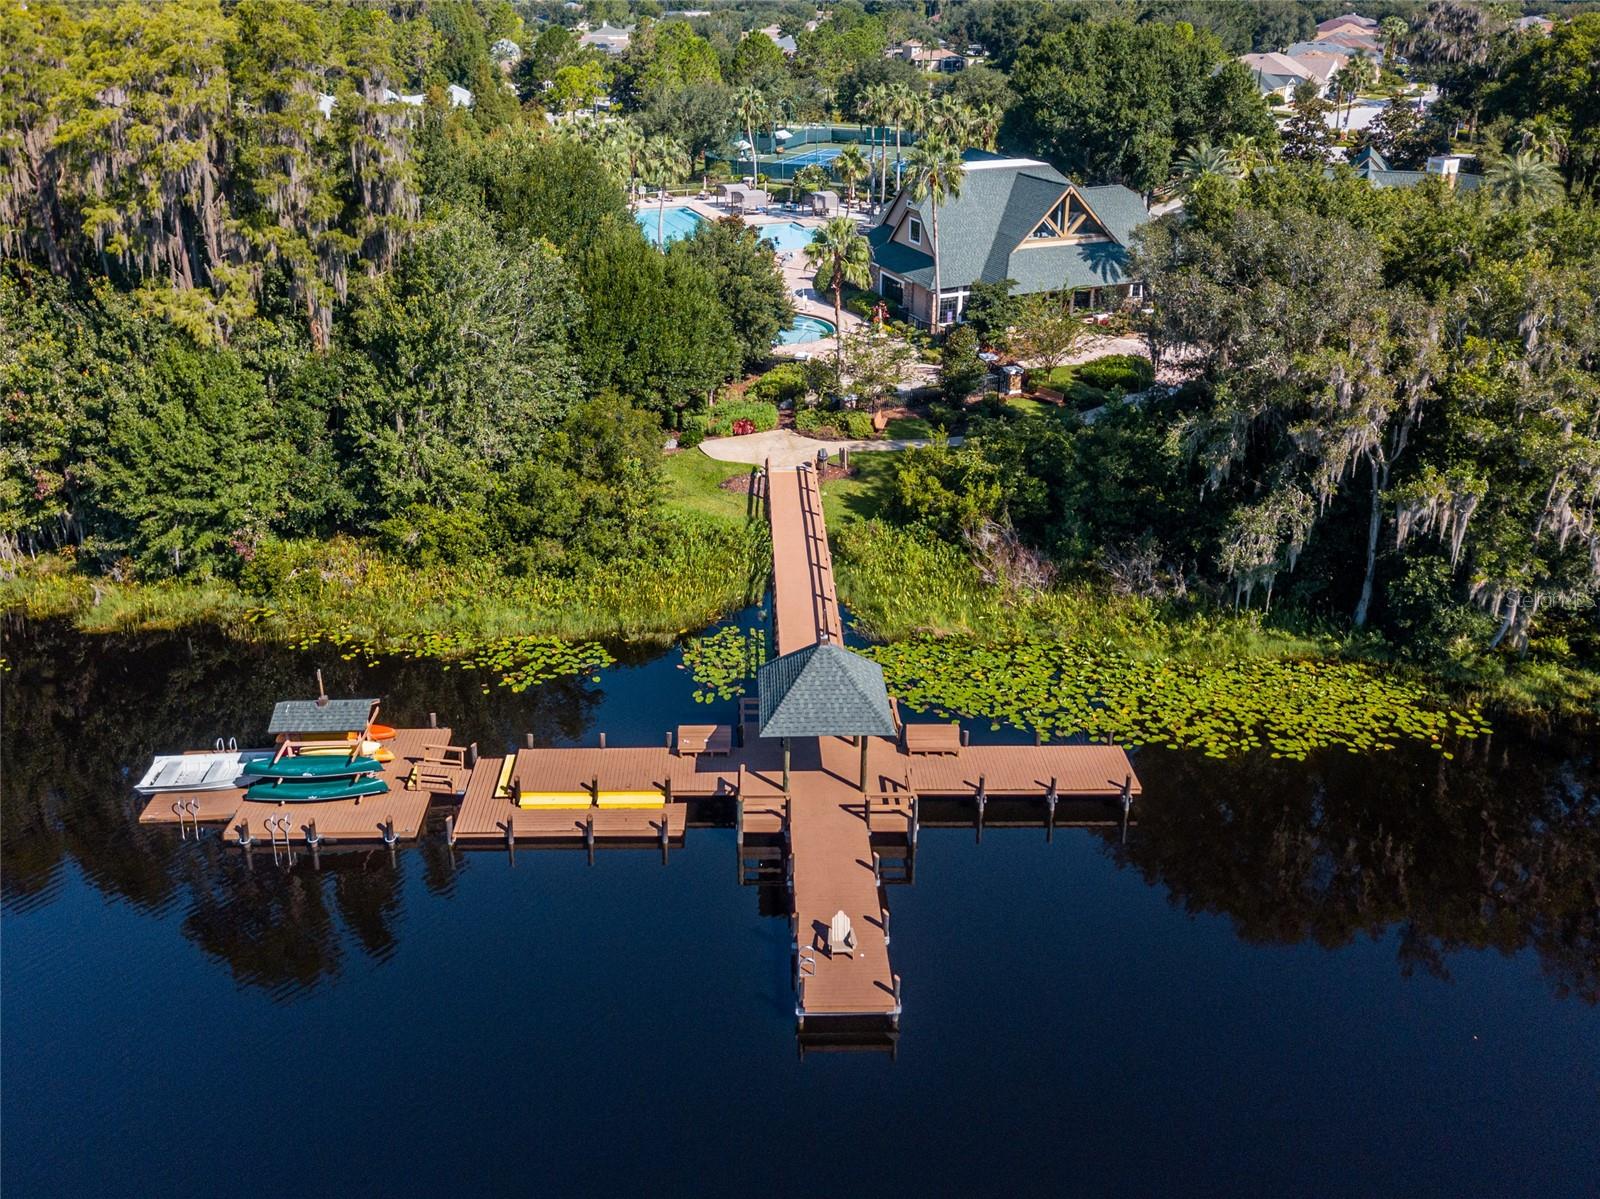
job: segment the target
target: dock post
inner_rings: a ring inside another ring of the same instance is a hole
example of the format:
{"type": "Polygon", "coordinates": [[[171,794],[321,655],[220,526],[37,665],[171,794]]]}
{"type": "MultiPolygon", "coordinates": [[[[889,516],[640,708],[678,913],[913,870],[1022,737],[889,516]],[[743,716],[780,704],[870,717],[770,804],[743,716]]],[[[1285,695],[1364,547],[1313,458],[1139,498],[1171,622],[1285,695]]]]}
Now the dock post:
{"type": "Polygon", "coordinates": [[[981,844],[981,840],[987,799],[986,788],[986,776],[980,775],[975,795],[976,805],[976,831],[977,839],[981,844]]]}
{"type": "Polygon", "coordinates": [[[909,837],[911,848],[914,855],[917,842],[920,823],[920,797],[913,793],[911,797],[911,807],[909,837]]]}
{"type": "Polygon", "coordinates": [[[1056,777],[1052,776],[1046,796],[1047,810],[1047,842],[1053,841],[1053,834],[1056,808],[1058,800],[1057,781],[1056,777]]]}
{"type": "Polygon", "coordinates": [[[891,1024],[893,1028],[898,1029],[903,1002],[902,997],[902,983],[900,974],[895,973],[893,977],[895,1009],[891,1016],[891,1024]]]}
{"type": "Polygon", "coordinates": [[[534,748],[534,735],[530,732],[525,734],[524,743],[525,743],[525,747],[530,749],[534,748]]]}
{"type": "Polygon", "coordinates": [[[438,727],[437,716],[436,712],[428,712],[428,722],[427,726],[431,729],[435,729],[438,727]]]}
{"type": "Polygon", "coordinates": [[[783,764],[782,785],[786,797],[790,791],[791,741],[789,737],[782,738],[783,764]]]}
{"type": "Polygon", "coordinates": [[[792,806],[792,798],[786,794],[784,799],[783,818],[783,834],[786,846],[791,842],[792,806]]]}
{"type": "Polygon", "coordinates": [[[870,837],[872,829],[872,820],[871,797],[863,793],[863,805],[864,817],[868,832],[870,837]]]}
{"type": "Polygon", "coordinates": [[[309,822],[305,832],[305,837],[312,854],[314,869],[320,869],[320,856],[319,851],[320,837],[317,831],[315,820],[309,822]]]}
{"type": "Polygon", "coordinates": [[[602,731],[598,734],[599,738],[599,748],[603,749],[607,748],[606,732],[602,731]]]}
{"type": "Polygon", "coordinates": [[[446,840],[448,845],[453,847],[455,843],[455,818],[453,814],[446,814],[444,823],[446,840]]]}
{"type": "Polygon", "coordinates": [[[881,871],[881,859],[879,854],[875,850],[872,854],[872,860],[871,864],[874,876],[874,880],[875,884],[881,886],[882,882],[881,871]]]}
{"type": "Polygon", "coordinates": [[[890,915],[888,907],[882,908],[882,922],[885,940],[886,949],[890,944],[889,917],[890,915]]]}
{"type": "Polygon", "coordinates": [[[480,756],[478,743],[474,741],[468,745],[464,758],[465,765],[469,770],[475,768],[477,764],[480,756]]]}
{"type": "Polygon", "coordinates": [[[736,845],[742,850],[745,838],[745,809],[743,797],[741,793],[735,799],[736,831],[736,845]]]}
{"type": "Polygon", "coordinates": [[[860,764],[860,788],[864,795],[867,791],[868,777],[868,755],[870,740],[866,734],[860,734],[861,745],[860,764]]]}
{"type": "Polygon", "coordinates": [[[1129,820],[1133,799],[1131,790],[1132,774],[1127,774],[1121,792],[1122,814],[1121,838],[1122,844],[1126,843],[1129,820]]]}
{"type": "Polygon", "coordinates": [[[236,828],[239,844],[243,849],[248,850],[252,843],[248,818],[245,818],[236,828]]]}
{"type": "Polygon", "coordinates": [[[591,867],[594,863],[594,850],[595,844],[593,808],[588,815],[585,826],[585,839],[588,863],[591,867]]]}

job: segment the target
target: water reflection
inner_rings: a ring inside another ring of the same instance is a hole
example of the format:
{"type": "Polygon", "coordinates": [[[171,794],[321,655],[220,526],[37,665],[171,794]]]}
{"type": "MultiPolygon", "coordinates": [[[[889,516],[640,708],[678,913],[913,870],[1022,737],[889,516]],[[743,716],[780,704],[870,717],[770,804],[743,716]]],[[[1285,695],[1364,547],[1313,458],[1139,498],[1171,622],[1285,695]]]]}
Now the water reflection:
{"type": "MultiPolygon", "coordinates": [[[[292,871],[224,850],[213,833],[198,845],[137,824],[129,777],[152,753],[230,733],[246,744],[261,740],[273,701],[306,691],[314,668],[323,667],[331,692],[382,694],[387,716],[396,724],[422,723],[430,710],[454,727],[457,740],[504,748],[531,731],[542,741],[561,744],[590,736],[605,691],[630,710],[607,717],[662,728],[693,711],[684,675],[646,665],[608,675],[603,685],[564,682],[519,695],[483,686],[484,678],[425,662],[345,663],[332,654],[233,643],[212,632],[86,639],[59,625],[12,622],[6,627],[2,761],[0,900],[13,913],[48,903],[69,862],[103,895],[151,912],[180,908],[183,935],[226,965],[237,982],[287,1000],[339,978],[351,960],[382,962],[395,950],[405,872],[417,870],[429,896],[449,900],[464,858],[433,835],[392,857],[386,850],[300,855],[292,871]]],[[[1257,757],[1223,762],[1167,751],[1145,751],[1137,762],[1146,791],[1125,844],[1116,828],[1091,832],[1116,863],[1135,870],[1187,911],[1224,914],[1246,942],[1337,946],[1398,928],[1400,971],[1448,976],[1448,955],[1464,949],[1535,950],[1556,995],[1600,1003],[1600,773],[1592,741],[1576,732],[1513,735],[1503,729],[1486,742],[1464,744],[1453,762],[1420,748],[1369,757],[1337,753],[1302,764],[1257,757]]]]}

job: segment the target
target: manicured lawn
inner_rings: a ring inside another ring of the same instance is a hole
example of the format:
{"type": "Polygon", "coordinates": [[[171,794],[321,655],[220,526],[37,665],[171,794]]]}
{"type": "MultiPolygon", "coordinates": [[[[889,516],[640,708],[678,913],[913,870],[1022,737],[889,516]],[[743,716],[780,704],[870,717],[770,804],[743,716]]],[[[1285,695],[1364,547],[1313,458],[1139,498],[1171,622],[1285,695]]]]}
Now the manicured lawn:
{"type": "Polygon", "coordinates": [[[898,417],[890,420],[886,427],[886,436],[890,439],[930,439],[933,435],[934,429],[924,417],[898,417]]]}
{"type": "Polygon", "coordinates": [[[711,458],[696,448],[666,455],[663,465],[666,482],[666,501],[669,506],[743,523],[746,518],[748,497],[740,493],[722,490],[720,485],[729,478],[749,472],[752,468],[744,464],[722,462],[711,458]]]}
{"type": "Polygon", "coordinates": [[[829,526],[851,521],[870,519],[879,515],[892,475],[893,461],[901,451],[856,452],[850,457],[856,473],[850,478],[832,480],[823,485],[824,516],[829,526]]]}

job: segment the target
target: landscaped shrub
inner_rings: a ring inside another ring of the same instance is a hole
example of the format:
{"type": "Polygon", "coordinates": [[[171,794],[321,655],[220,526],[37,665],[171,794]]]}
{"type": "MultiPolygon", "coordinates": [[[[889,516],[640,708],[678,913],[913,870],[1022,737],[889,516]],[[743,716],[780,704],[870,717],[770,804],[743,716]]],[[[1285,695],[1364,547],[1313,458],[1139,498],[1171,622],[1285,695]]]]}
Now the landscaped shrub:
{"type": "Polygon", "coordinates": [[[1089,387],[1121,394],[1143,391],[1154,382],[1154,370],[1152,364],[1142,356],[1127,354],[1105,356],[1078,365],[1071,369],[1076,381],[1089,387]]]}
{"type": "Polygon", "coordinates": [[[779,364],[754,382],[745,392],[747,400],[768,403],[776,405],[786,401],[797,403],[807,394],[808,388],[804,364],[796,362],[779,364]]]}
{"type": "Polygon", "coordinates": [[[797,431],[825,436],[834,435],[841,439],[868,439],[875,436],[871,413],[863,410],[827,410],[820,407],[797,408],[795,415],[795,427],[797,431]]]}
{"type": "Polygon", "coordinates": [[[741,420],[751,421],[757,433],[777,428],[778,422],[778,411],[775,403],[747,398],[742,400],[723,402],[707,412],[698,415],[696,421],[705,437],[721,437],[731,435],[734,423],[741,420]]]}

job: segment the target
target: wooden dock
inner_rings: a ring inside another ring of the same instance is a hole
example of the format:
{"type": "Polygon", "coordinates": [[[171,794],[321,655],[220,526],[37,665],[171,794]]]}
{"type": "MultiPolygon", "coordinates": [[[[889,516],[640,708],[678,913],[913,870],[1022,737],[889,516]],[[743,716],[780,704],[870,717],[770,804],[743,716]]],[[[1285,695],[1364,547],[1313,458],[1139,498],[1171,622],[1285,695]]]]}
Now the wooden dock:
{"type": "Polygon", "coordinates": [[[820,495],[815,472],[808,468],[767,470],[767,488],[773,557],[773,588],[776,649],[779,657],[824,640],[842,645],[843,634],[820,495]]]}
{"type": "Polygon", "coordinates": [[[245,788],[192,792],[163,792],[152,796],[139,816],[140,824],[181,825],[224,824],[224,839],[231,844],[308,843],[312,836],[325,843],[390,842],[414,839],[421,833],[428,808],[435,797],[453,799],[466,784],[467,771],[436,767],[445,784],[412,785],[410,779],[427,746],[450,744],[450,728],[397,729],[395,738],[386,745],[395,756],[381,772],[390,787],[387,793],[355,799],[297,803],[277,803],[245,800],[245,788]]]}

